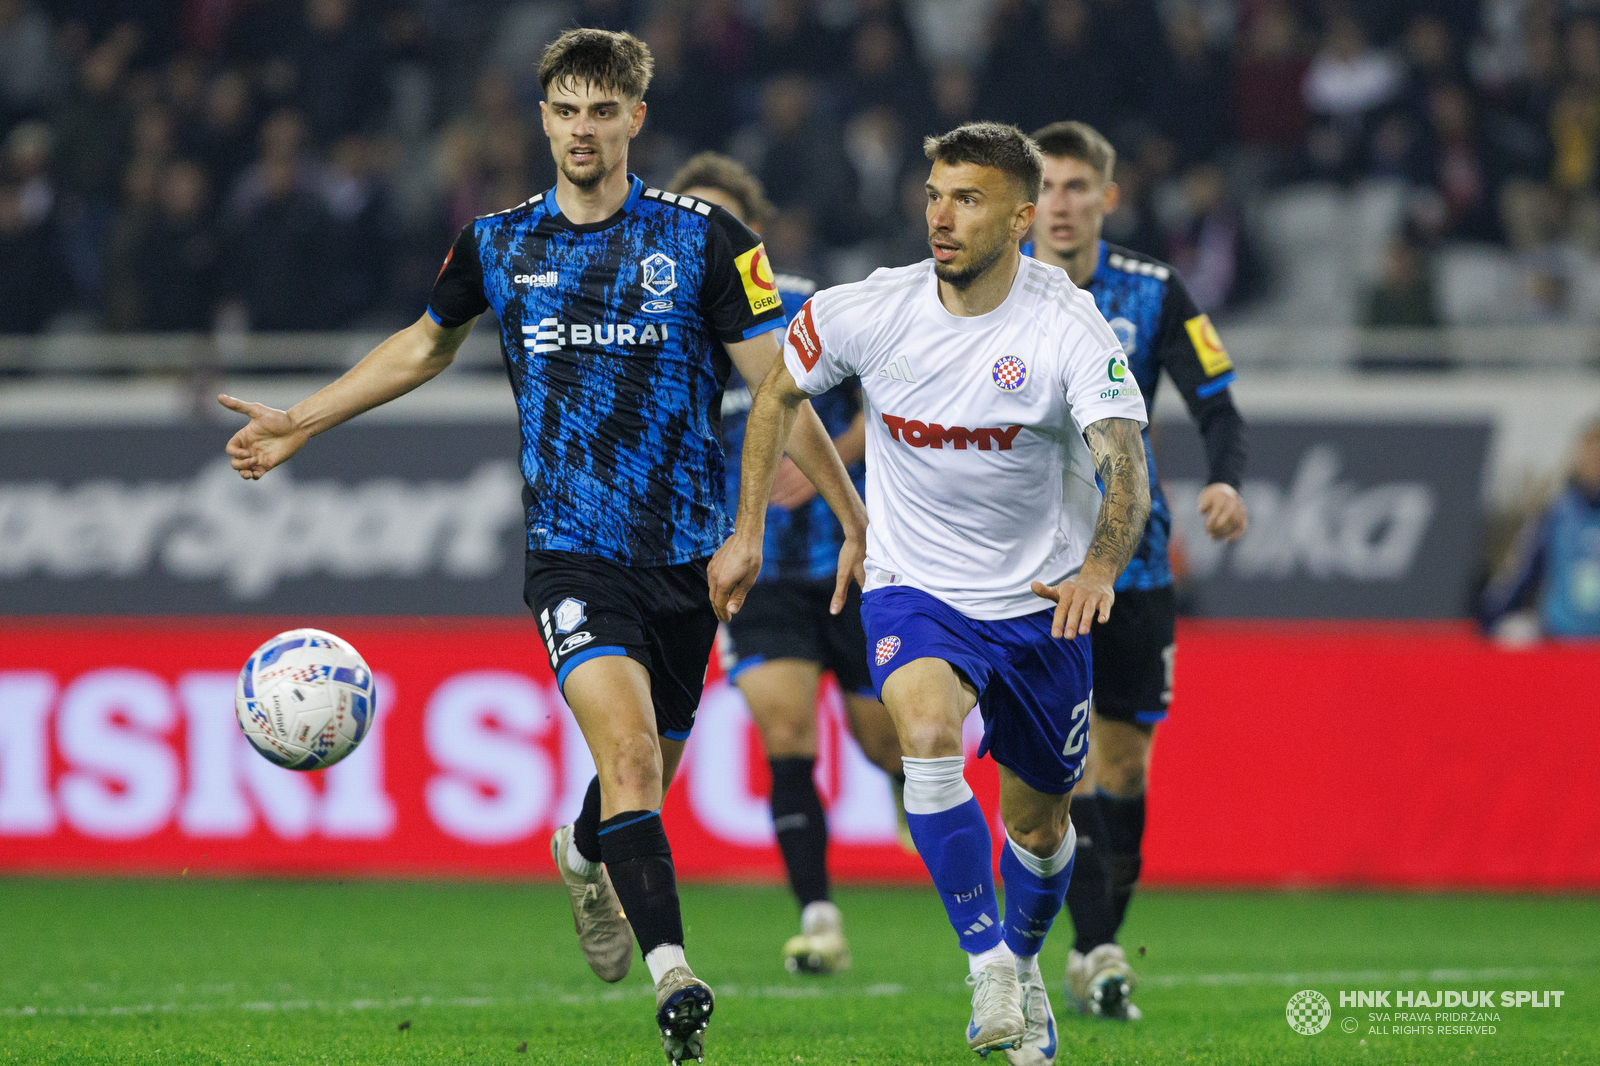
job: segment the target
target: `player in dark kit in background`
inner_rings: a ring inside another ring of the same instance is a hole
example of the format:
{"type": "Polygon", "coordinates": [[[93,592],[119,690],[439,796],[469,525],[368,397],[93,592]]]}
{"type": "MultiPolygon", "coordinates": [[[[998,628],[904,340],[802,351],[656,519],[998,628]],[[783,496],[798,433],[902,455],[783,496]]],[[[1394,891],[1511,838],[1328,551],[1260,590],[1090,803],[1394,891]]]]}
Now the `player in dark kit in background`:
{"type": "MultiPolygon", "coordinates": [[[[1116,938],[1140,872],[1146,785],[1155,725],[1166,717],[1172,690],[1176,609],[1168,552],[1171,518],[1145,430],[1151,511],[1140,545],[1115,585],[1116,604],[1108,623],[1093,629],[1094,686],[1087,768],[1072,798],[1071,815],[1077,834],[1075,870],[1066,898],[1077,936],[1068,964],[1067,991],[1082,1012],[1129,1020],[1140,1016],[1130,997],[1136,979],[1116,938]]],[[[1118,205],[1118,189],[1112,178],[1116,152],[1103,136],[1084,123],[1059,121],[1033,134],[1046,160],[1032,241],[1023,245],[1024,253],[1066,270],[1074,284],[1087,290],[1119,339],[1151,413],[1162,369],[1176,386],[1199,427],[1208,460],[1208,483],[1198,499],[1207,534],[1216,539],[1236,540],[1248,525],[1248,514],[1238,491],[1245,460],[1245,428],[1228,391],[1236,375],[1216,333],[1171,266],[1101,240],[1102,219],[1118,205]]]]}
{"type": "MultiPolygon", "coordinates": [[[[728,622],[731,647],[729,675],[745,697],[762,738],[772,776],[770,803],[774,828],[791,887],[801,908],[801,931],[784,944],[784,963],[792,972],[831,973],[849,967],[850,956],[839,909],[831,900],[826,864],[827,824],[813,776],[817,757],[816,696],[823,669],[833,672],[843,694],[849,726],[867,757],[895,779],[901,772],[900,746],[893,722],[872,688],[857,590],[852,589],[844,611],[828,613],[843,530],[825,502],[790,460],[782,461],[766,521],[763,570],[742,611],[728,622]]],[[[721,205],[758,232],[772,210],[759,181],[734,159],[707,151],[690,159],[668,184],[669,190],[721,205]]],[[[865,429],[858,382],[849,381],[811,400],[860,493],[865,492],[865,429]]],[[[730,506],[737,499],[744,425],[751,403],[751,390],[736,376],[730,379],[722,408],[730,506]]],[[[789,319],[816,290],[811,280],[778,273],[775,281],[789,319]]]]}
{"type": "MultiPolygon", "coordinates": [[[[669,1060],[700,1057],[714,996],[687,966],[673,863],[658,810],[691,728],[716,630],[706,579],[706,562],[729,532],[718,410],[731,359],[749,379],[760,380],[778,355],[783,312],[761,242],[745,226],[715,205],[648,188],[626,171],[628,141],[642,129],[652,59],[644,44],[627,33],[569,30],[546,50],[540,68],[542,121],[559,171],[555,189],[466,225],[446,259],[424,317],[380,345],[349,373],[286,413],[224,397],[223,404],[252,418],[227,448],[245,478],[259,478],[315,434],[419,386],[447,366],[479,315],[492,307],[500,319],[504,356],[520,413],[528,549],[524,598],[536,616],[551,666],[598,766],[578,822],[557,832],[552,849],[571,897],[581,945],[595,973],[612,982],[627,974],[636,937],[656,984],[656,1018],[669,1060]]],[[[841,553],[835,601],[863,557],[865,509],[818,418],[805,412],[803,438],[790,452],[834,508],[853,517],[841,553]]]]}

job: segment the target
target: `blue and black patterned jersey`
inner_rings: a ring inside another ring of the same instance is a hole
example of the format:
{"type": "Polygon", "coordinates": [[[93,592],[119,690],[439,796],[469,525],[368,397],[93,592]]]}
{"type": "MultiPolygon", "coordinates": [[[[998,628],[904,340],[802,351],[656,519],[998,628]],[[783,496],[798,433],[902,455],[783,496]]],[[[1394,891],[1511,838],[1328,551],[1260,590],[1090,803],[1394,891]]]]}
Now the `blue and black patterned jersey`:
{"type": "MultiPolygon", "coordinates": [[[[1235,378],[1232,364],[1208,317],[1199,310],[1174,269],[1152,258],[1102,241],[1095,271],[1086,287],[1123,347],[1146,402],[1148,420],[1152,421],[1160,374],[1164,368],[1200,426],[1210,465],[1209,481],[1239,485],[1244,459],[1243,427],[1227,393],[1235,378]]],[[[1174,583],[1168,552],[1172,514],[1159,482],[1148,427],[1144,439],[1151,495],[1151,514],[1136,553],[1116,583],[1116,590],[1162,588],[1174,583]]],[[[1032,256],[1033,242],[1025,242],[1022,251],[1032,256]]]]}
{"type": "MultiPolygon", "coordinates": [[[[844,531],[825,500],[819,495],[793,510],[772,506],[767,512],[763,549],[763,566],[757,581],[794,580],[834,580],[844,531]]],[[[731,375],[722,408],[724,433],[728,463],[728,500],[730,517],[737,506],[745,424],[751,404],[751,392],[735,370],[731,375]]],[[[831,438],[837,438],[847,429],[860,409],[859,384],[853,378],[809,400],[831,438]]],[[[787,319],[797,313],[816,288],[809,279],[779,274],[776,281],[787,319]]],[[[848,468],[858,492],[865,494],[865,464],[857,463],[848,468]]]]}
{"type": "Polygon", "coordinates": [[[464,228],[446,260],[429,302],[429,314],[444,326],[462,325],[492,306],[500,320],[504,357],[520,414],[528,548],[593,554],[634,566],[670,565],[711,555],[730,532],[720,425],[723,390],[731,367],[724,345],[783,327],[785,317],[763,246],[752,232],[720,206],[652,189],[633,177],[630,195],[618,213],[600,223],[576,225],[564,218],[553,189],[507,211],[477,219],[464,228]]]}

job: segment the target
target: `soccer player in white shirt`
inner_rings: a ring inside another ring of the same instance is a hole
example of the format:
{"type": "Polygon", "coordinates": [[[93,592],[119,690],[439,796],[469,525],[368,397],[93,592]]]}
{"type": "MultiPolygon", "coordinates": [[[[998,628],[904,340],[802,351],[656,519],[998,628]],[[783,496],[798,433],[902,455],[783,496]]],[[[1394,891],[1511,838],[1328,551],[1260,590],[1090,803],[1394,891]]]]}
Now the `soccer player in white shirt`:
{"type": "Polygon", "coordinates": [[[761,384],[748,419],[736,530],[709,566],[712,600],[723,618],[737,611],[760,568],[764,516],[777,462],[800,403],[854,373],[862,382],[868,413],[868,489],[862,608],[874,682],[895,721],[905,755],[905,799],[911,831],[970,964],[974,994],[967,1043],[981,1054],[1003,1047],[1013,1065],[1053,1062],[1057,1035],[1036,956],[1065,895],[1074,847],[1068,796],[1082,771],[1091,687],[1090,627],[1110,618],[1114,583],[1139,542],[1150,505],[1143,445],[1144,404],[1118,341],[1090,298],[1059,269],[1019,255],[1032,221],[1043,168],[1038,148],[1014,127],[975,122],[928,141],[927,215],[933,259],[817,293],[790,324],[783,359],[761,384]],[[962,722],[976,704],[985,722],[980,750],[999,764],[1002,816],[1008,840],[1000,861],[1006,896],[1003,919],[994,895],[991,832],[963,776],[962,722]]]}

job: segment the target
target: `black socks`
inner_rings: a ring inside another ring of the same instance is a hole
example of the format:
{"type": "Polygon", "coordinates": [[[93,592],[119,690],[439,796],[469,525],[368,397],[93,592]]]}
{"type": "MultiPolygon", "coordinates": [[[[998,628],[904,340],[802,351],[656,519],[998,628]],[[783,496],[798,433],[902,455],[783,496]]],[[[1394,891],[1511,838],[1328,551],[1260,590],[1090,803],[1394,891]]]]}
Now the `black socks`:
{"type": "Polygon", "coordinates": [[[601,849],[599,837],[601,807],[599,779],[597,774],[590,782],[584,798],[581,810],[574,823],[573,841],[578,853],[589,862],[601,862],[601,849]]]}
{"type": "Polygon", "coordinates": [[[1100,792],[1098,798],[1102,822],[1108,835],[1107,848],[1102,857],[1108,881],[1116,929],[1121,927],[1142,867],[1142,839],[1145,823],[1146,804],[1144,794],[1131,798],[1123,798],[1100,792]]]}
{"type": "Polygon", "coordinates": [[[683,945],[684,939],[680,908],[669,844],[658,811],[625,811],[600,823],[598,835],[600,853],[627,918],[644,956],[663,944],[683,945]]]}
{"type": "Polygon", "coordinates": [[[827,900],[829,892],[826,864],[827,830],[824,811],[813,780],[815,758],[795,757],[769,760],[772,782],[770,802],[774,828],[792,889],[802,908],[813,902],[827,900]]]}
{"type": "Polygon", "coordinates": [[[1085,954],[1101,944],[1114,942],[1124,920],[1142,864],[1141,848],[1145,817],[1145,797],[1120,798],[1098,790],[1090,796],[1074,796],[1071,802],[1071,817],[1078,836],[1074,871],[1066,899],[1075,927],[1074,949],[1085,954]]]}

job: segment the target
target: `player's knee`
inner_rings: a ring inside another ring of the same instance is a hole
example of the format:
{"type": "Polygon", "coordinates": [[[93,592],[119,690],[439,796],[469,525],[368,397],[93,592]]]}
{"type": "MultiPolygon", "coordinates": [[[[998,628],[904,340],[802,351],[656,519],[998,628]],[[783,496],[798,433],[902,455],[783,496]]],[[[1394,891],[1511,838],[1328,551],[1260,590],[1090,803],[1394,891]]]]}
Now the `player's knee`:
{"type": "Polygon", "coordinates": [[[1123,752],[1109,758],[1103,752],[1095,767],[1095,787],[1116,796],[1129,798],[1141,795],[1145,792],[1147,784],[1147,770],[1143,756],[1136,752],[1123,752]]]}
{"type": "Polygon", "coordinates": [[[960,729],[951,729],[947,723],[936,719],[913,719],[901,722],[898,732],[901,749],[905,755],[914,758],[938,758],[962,754],[960,729]]]}
{"type": "Polygon", "coordinates": [[[598,768],[601,773],[603,791],[613,791],[619,800],[630,797],[648,796],[661,791],[663,770],[660,756],[656,748],[646,737],[629,738],[618,744],[598,768]]]}
{"type": "Polygon", "coordinates": [[[1046,858],[1056,855],[1064,842],[1067,829],[1067,819],[1051,812],[1034,811],[1003,818],[1007,834],[1019,847],[1036,856],[1046,858]]]}
{"type": "Polygon", "coordinates": [[[762,724],[761,735],[769,758],[815,756],[817,744],[814,717],[809,716],[804,720],[792,720],[784,718],[769,719],[762,724]]]}

